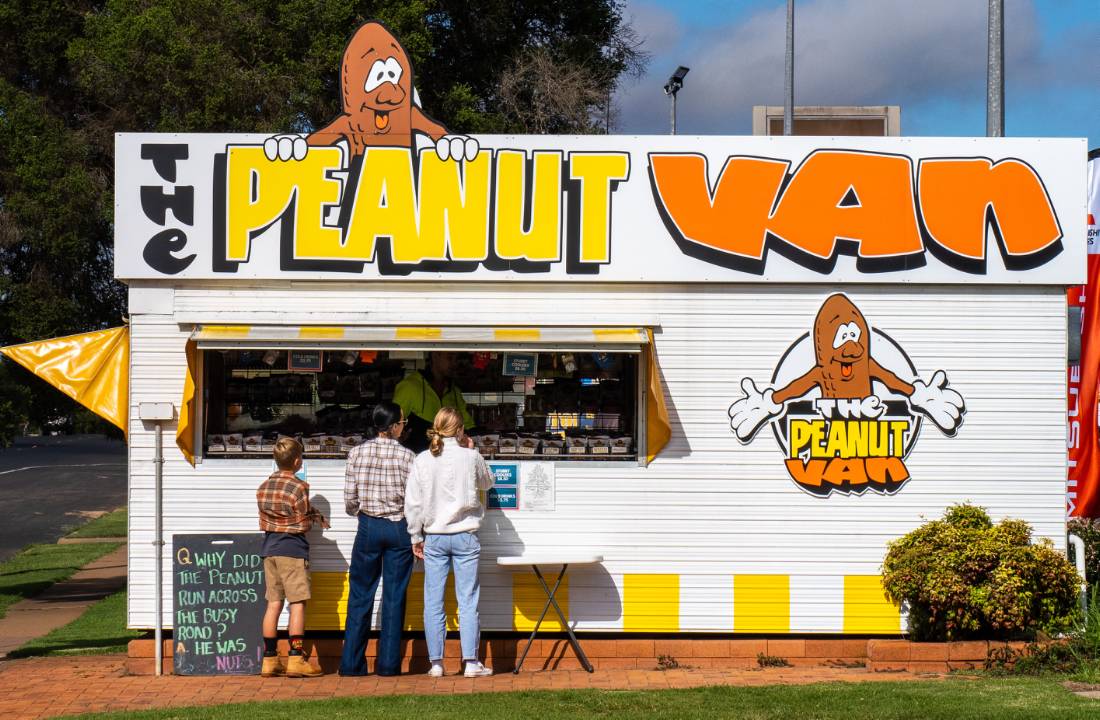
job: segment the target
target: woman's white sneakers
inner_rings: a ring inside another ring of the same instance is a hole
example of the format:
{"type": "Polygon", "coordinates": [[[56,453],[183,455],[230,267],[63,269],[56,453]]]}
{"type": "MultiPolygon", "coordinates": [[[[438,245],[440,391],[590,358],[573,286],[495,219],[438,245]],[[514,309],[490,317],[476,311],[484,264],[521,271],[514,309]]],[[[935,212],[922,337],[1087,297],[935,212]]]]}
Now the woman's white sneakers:
{"type": "MultiPolygon", "coordinates": [[[[467,661],[463,675],[468,678],[485,677],[491,676],[493,673],[492,669],[485,667],[480,661],[467,661]]],[[[443,664],[439,662],[433,662],[431,667],[428,672],[428,676],[435,678],[443,677],[445,673],[443,664]]]]}
{"type": "Polygon", "coordinates": [[[485,667],[480,661],[467,661],[464,673],[464,676],[468,678],[484,677],[491,676],[493,673],[492,669],[485,667]]]}

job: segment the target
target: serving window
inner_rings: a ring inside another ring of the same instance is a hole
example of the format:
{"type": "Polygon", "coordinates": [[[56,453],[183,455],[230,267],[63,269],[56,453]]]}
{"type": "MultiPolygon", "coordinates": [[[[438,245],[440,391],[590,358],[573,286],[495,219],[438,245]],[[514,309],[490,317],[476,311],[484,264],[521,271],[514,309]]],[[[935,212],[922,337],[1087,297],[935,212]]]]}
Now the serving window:
{"type": "MultiPolygon", "coordinates": [[[[462,393],[472,426],[467,431],[485,458],[636,461],[644,414],[643,369],[637,344],[560,349],[526,346],[458,349],[436,345],[417,349],[337,347],[289,347],[280,342],[248,341],[232,347],[209,347],[227,342],[200,344],[203,455],[207,457],[268,457],[280,434],[299,438],[308,457],[340,458],[364,439],[374,404],[393,399],[398,383],[415,371],[428,378],[435,352],[448,354],[450,383],[462,393]]],[[[404,436],[402,442],[415,448],[414,439],[404,436]]],[[[412,423],[406,428],[424,428],[412,423]]]]}

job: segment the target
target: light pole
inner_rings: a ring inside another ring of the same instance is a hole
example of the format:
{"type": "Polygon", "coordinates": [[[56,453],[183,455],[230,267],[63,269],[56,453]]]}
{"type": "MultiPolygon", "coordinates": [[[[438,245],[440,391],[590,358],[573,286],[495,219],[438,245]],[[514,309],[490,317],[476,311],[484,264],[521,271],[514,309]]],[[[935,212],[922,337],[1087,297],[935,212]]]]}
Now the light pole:
{"type": "Polygon", "coordinates": [[[786,44],[785,59],[785,78],[784,101],[783,136],[789,136],[793,134],[793,100],[794,84],[793,80],[794,70],[794,0],[787,0],[786,44]]]}
{"type": "Polygon", "coordinates": [[[988,47],[987,70],[987,137],[1004,137],[1004,21],[1003,0],[988,0],[988,47]]]}
{"type": "Polygon", "coordinates": [[[672,135],[676,135],[676,105],[677,93],[683,86],[683,82],[686,75],[689,71],[689,67],[679,66],[670,77],[668,81],[663,87],[665,94],[670,96],[671,102],[670,118],[672,135]]]}

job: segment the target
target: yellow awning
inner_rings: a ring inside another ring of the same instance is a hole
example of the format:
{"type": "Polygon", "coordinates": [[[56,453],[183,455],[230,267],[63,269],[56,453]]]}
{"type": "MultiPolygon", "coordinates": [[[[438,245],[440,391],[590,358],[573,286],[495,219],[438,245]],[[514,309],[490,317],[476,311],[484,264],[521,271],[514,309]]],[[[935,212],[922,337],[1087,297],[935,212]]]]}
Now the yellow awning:
{"type": "Polygon", "coordinates": [[[671,427],[663,390],[663,385],[657,360],[652,330],[647,330],[648,342],[645,353],[647,362],[646,445],[647,463],[652,461],[667,444],[671,436],[671,427]]]}
{"type": "Polygon", "coordinates": [[[176,434],[176,441],[177,445],[186,459],[191,465],[195,464],[194,457],[195,453],[194,442],[195,437],[196,407],[195,401],[198,354],[194,340],[188,340],[185,345],[186,369],[183,394],[179,408],[179,415],[176,434]]]}
{"type": "Polygon", "coordinates": [[[359,349],[415,349],[445,346],[450,348],[505,349],[521,344],[558,350],[608,350],[639,352],[650,342],[645,328],[632,327],[536,327],[446,326],[438,327],[416,326],[297,326],[246,325],[202,325],[191,335],[198,347],[211,349],[301,347],[317,347],[359,349]]]}
{"type": "Polygon", "coordinates": [[[0,348],[0,353],[10,358],[76,401],[128,433],[130,336],[128,325],[116,328],[16,345],[0,348]]]}

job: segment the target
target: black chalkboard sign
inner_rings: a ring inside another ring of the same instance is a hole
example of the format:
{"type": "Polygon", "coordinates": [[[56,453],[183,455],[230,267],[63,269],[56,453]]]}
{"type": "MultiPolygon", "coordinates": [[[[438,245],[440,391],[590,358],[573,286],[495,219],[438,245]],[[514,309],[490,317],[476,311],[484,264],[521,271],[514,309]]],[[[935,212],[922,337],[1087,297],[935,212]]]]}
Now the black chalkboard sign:
{"type": "Polygon", "coordinates": [[[263,560],[260,556],[263,534],[199,535],[174,534],[172,538],[173,554],[174,672],[181,675],[205,675],[220,674],[247,675],[260,673],[263,655],[262,620],[266,605],[263,560]]]}

